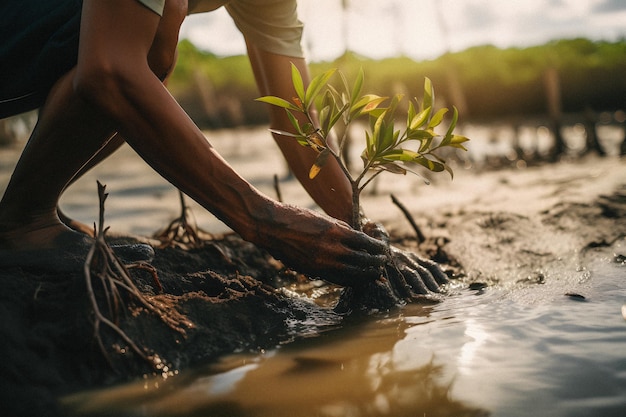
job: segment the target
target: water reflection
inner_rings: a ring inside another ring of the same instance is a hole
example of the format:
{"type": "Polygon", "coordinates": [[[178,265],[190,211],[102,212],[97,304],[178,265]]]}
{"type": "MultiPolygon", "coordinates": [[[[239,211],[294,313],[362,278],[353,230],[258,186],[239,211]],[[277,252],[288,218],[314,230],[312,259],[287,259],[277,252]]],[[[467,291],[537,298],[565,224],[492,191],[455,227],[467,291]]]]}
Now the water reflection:
{"type": "MultiPolygon", "coordinates": [[[[621,416],[626,406],[626,360],[622,347],[626,341],[625,325],[620,310],[626,294],[616,264],[591,265],[597,284],[587,295],[594,302],[576,302],[563,297],[546,304],[527,304],[514,297],[515,292],[508,289],[492,289],[479,296],[467,291],[450,298],[436,307],[410,306],[397,315],[369,320],[256,355],[235,355],[207,368],[184,372],[164,382],[147,380],[137,384],[69,397],[64,400],[74,415],[159,416],[301,417],[324,416],[358,417],[365,416],[481,416],[489,415],[514,416],[539,415],[565,416],[588,415],[621,416]]],[[[538,294],[546,288],[538,285],[535,290],[538,294]]]]}
{"type": "Polygon", "coordinates": [[[467,374],[471,374],[471,368],[480,349],[488,339],[488,335],[484,327],[474,319],[468,319],[465,323],[466,328],[465,331],[465,336],[470,340],[463,344],[458,360],[457,365],[459,373],[467,374]]]}
{"type": "MultiPolygon", "coordinates": [[[[150,382],[143,383],[144,390],[141,395],[133,385],[99,392],[71,397],[65,400],[78,415],[100,415],[113,412],[117,415],[183,416],[328,416],[332,417],[444,415],[483,416],[488,412],[456,399],[451,395],[452,378],[446,375],[442,364],[438,364],[432,350],[415,342],[407,331],[412,327],[401,315],[348,326],[341,330],[291,344],[276,351],[254,356],[241,355],[231,357],[226,361],[211,368],[185,374],[155,390],[150,382]]],[[[427,320],[427,308],[411,311],[413,322],[420,316],[427,320]]]]}
{"type": "MultiPolygon", "coordinates": [[[[593,287],[587,287],[585,302],[573,301],[567,297],[546,297],[551,288],[544,284],[524,289],[531,294],[520,298],[516,288],[490,288],[483,292],[463,291],[434,306],[408,306],[398,314],[369,319],[311,338],[300,340],[275,350],[254,355],[233,355],[207,368],[184,372],[166,381],[150,380],[97,392],[79,394],[63,399],[72,415],[95,416],[267,417],[456,416],[525,416],[529,415],[572,416],[622,416],[626,405],[626,324],[620,312],[626,296],[623,280],[623,265],[612,261],[611,249],[604,249],[608,256],[594,255],[594,261],[587,262],[593,287]],[[532,293],[542,303],[528,303],[532,293]]],[[[622,251],[626,240],[612,248],[622,251]]]]}

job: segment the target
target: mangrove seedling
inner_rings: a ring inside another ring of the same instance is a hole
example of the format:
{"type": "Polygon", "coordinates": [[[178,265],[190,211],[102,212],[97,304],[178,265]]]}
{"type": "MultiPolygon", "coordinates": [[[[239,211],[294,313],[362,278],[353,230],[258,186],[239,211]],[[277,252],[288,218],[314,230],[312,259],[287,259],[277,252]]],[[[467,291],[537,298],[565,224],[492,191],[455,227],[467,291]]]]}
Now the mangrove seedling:
{"type": "Polygon", "coordinates": [[[395,124],[399,118],[398,104],[405,98],[399,93],[390,98],[372,94],[361,94],[364,77],[363,70],[359,72],[351,87],[344,74],[336,69],[329,70],[313,78],[307,88],[297,67],[292,64],[292,81],[296,96],[289,100],[274,96],[264,96],[256,100],[286,109],[295,133],[272,129],[273,133],[294,138],[302,145],[312,148],[319,154],[309,173],[310,179],[314,179],[330,158],[336,160],[351,184],[353,208],[351,226],[360,231],[362,227],[362,218],[360,210],[360,194],[382,172],[401,174],[413,173],[419,176],[414,167],[419,166],[434,172],[446,171],[452,176],[452,169],[438,153],[444,148],[455,148],[466,150],[463,143],[470,139],[454,133],[458,118],[457,109],[453,107],[452,117],[445,132],[441,135],[435,131],[442,123],[449,110],[445,108],[435,109],[434,89],[430,79],[425,78],[423,100],[409,101],[404,127],[398,129],[395,124]],[[349,126],[359,118],[367,118],[369,127],[365,133],[366,146],[361,155],[364,167],[355,173],[350,172],[342,151],[346,144],[349,126]],[[331,144],[333,128],[340,122],[344,124],[337,148],[331,144]],[[335,73],[339,73],[343,88],[337,89],[328,82],[335,73]],[[318,115],[319,123],[315,120],[314,113],[318,115]]]}

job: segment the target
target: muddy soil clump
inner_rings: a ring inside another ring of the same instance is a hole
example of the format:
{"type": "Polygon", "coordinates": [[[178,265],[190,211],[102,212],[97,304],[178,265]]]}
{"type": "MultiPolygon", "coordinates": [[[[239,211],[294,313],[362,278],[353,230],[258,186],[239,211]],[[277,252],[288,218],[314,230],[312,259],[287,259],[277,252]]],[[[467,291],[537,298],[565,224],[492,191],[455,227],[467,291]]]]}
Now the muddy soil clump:
{"type": "MultiPolygon", "coordinates": [[[[120,382],[145,375],[161,374],[166,378],[180,369],[207,362],[227,353],[242,351],[257,351],[290,341],[303,333],[317,331],[297,323],[316,323],[319,331],[338,325],[342,318],[328,306],[321,306],[304,297],[299,297],[279,289],[309,284],[308,279],[287,269],[263,251],[232,234],[210,241],[202,248],[187,250],[176,248],[155,249],[155,256],[151,264],[157,269],[161,292],[149,271],[134,268],[129,271],[137,286],[145,296],[165,308],[177,311],[187,324],[181,332],[174,331],[158,317],[130,299],[124,307],[126,312],[116,324],[153,358],[152,364],[140,359],[108,328],[101,326],[101,336],[109,351],[105,356],[96,342],[93,324],[93,311],[87,296],[85,276],[80,270],[75,273],[60,273],[26,268],[0,268],[0,284],[3,290],[0,296],[0,336],[3,340],[1,356],[3,360],[0,384],[3,408],[18,415],[56,415],[54,404],[57,396],[78,390],[120,382]]],[[[113,244],[135,243],[131,238],[112,239],[113,244]]],[[[326,294],[339,292],[339,288],[325,289],[326,294]]]]}

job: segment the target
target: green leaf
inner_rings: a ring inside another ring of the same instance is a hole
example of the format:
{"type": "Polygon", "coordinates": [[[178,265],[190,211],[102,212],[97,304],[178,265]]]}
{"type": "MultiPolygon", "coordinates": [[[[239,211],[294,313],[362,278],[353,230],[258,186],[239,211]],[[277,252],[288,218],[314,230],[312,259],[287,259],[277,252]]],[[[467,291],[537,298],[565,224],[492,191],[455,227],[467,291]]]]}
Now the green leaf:
{"type": "Polygon", "coordinates": [[[346,103],[347,101],[345,95],[345,94],[340,93],[335,87],[329,84],[328,86],[327,84],[327,89],[326,94],[332,96],[333,100],[337,103],[342,103],[342,105],[346,103]]]}
{"type": "Polygon", "coordinates": [[[385,108],[376,108],[368,112],[369,115],[371,119],[377,119],[388,110],[385,108]]]}
{"type": "Polygon", "coordinates": [[[446,146],[451,142],[453,134],[453,132],[456,126],[458,119],[458,112],[457,108],[453,106],[453,116],[451,122],[445,135],[440,145],[441,146],[446,146]]]}
{"type": "Polygon", "coordinates": [[[431,171],[436,172],[440,172],[444,170],[445,168],[445,164],[439,162],[433,161],[425,157],[421,157],[413,160],[413,162],[417,163],[425,167],[431,171]]]}
{"type": "Polygon", "coordinates": [[[313,103],[316,97],[319,93],[322,88],[326,85],[328,81],[336,71],[336,69],[331,69],[313,78],[307,89],[303,99],[304,103],[305,109],[308,109],[313,103]]]}
{"type": "Polygon", "coordinates": [[[436,136],[435,132],[431,130],[423,130],[420,129],[416,130],[412,130],[407,133],[407,139],[412,140],[416,140],[423,141],[421,140],[431,139],[435,136],[436,136]]]}
{"type": "Polygon", "coordinates": [[[424,139],[420,145],[418,152],[423,153],[424,153],[428,152],[431,148],[433,140],[435,136],[434,134],[429,138],[424,139]]]}
{"type": "Polygon", "coordinates": [[[381,164],[377,166],[386,171],[396,174],[406,175],[407,171],[408,170],[394,163],[387,163],[385,164],[381,164]]]}
{"type": "Polygon", "coordinates": [[[370,133],[366,131],[366,148],[362,155],[361,155],[363,159],[364,155],[369,159],[369,155],[372,155],[374,152],[374,146],[375,146],[373,137],[370,133]]]}
{"type": "Polygon", "coordinates": [[[414,106],[412,102],[410,100],[407,114],[407,120],[406,124],[408,129],[409,129],[412,121],[416,114],[416,111],[414,106]]]}
{"type": "Polygon", "coordinates": [[[303,132],[299,122],[290,110],[286,110],[287,116],[295,130],[298,134],[302,136],[306,136],[304,132],[303,132]]]}
{"type": "Polygon", "coordinates": [[[413,116],[409,124],[409,129],[412,130],[416,130],[423,126],[428,120],[430,116],[432,108],[431,107],[427,107],[418,114],[413,116]]]}
{"type": "MultiPolygon", "coordinates": [[[[359,96],[361,92],[364,79],[364,73],[362,67],[361,67],[358,72],[357,77],[353,86],[350,97],[351,97],[350,104],[352,107],[359,96]]],[[[348,91],[348,87],[346,83],[346,91],[348,91]]]]}
{"type": "Polygon", "coordinates": [[[467,151],[467,149],[461,144],[468,141],[471,139],[461,135],[452,135],[451,141],[449,142],[448,146],[460,149],[467,151]]]}
{"type": "Polygon", "coordinates": [[[342,71],[339,71],[339,74],[342,81],[343,87],[343,91],[347,92],[344,94],[348,94],[348,93],[350,90],[349,84],[345,75],[342,71]]]}
{"type": "Polygon", "coordinates": [[[328,129],[326,132],[329,132],[331,128],[332,129],[339,119],[340,118],[344,115],[350,104],[346,103],[342,108],[331,117],[328,129]]]}
{"type": "Polygon", "coordinates": [[[433,115],[429,123],[428,124],[428,128],[433,128],[437,126],[442,122],[445,115],[448,111],[448,109],[446,108],[442,108],[433,115]]]}
{"type": "Polygon", "coordinates": [[[393,124],[397,107],[400,101],[402,100],[403,96],[402,94],[397,94],[395,95],[394,95],[389,106],[387,110],[387,122],[393,124]]]}
{"type": "Polygon", "coordinates": [[[301,135],[293,134],[293,133],[281,130],[270,128],[269,130],[271,133],[283,136],[298,138],[302,137],[301,135]]]}
{"type": "Polygon", "coordinates": [[[319,112],[319,121],[322,131],[327,132],[330,130],[330,106],[326,104],[319,112]]]}
{"type": "Polygon", "coordinates": [[[381,155],[381,159],[388,161],[396,161],[411,162],[418,158],[423,156],[416,152],[410,150],[404,149],[394,149],[389,151],[388,151],[381,155]]]}
{"type": "Polygon", "coordinates": [[[303,111],[305,109],[304,105],[305,99],[305,93],[303,80],[301,74],[295,64],[291,63],[292,77],[292,83],[297,96],[303,106],[302,109],[303,111]]]}
{"type": "Polygon", "coordinates": [[[279,97],[273,96],[265,96],[256,99],[256,101],[262,102],[273,105],[279,107],[295,111],[301,111],[301,109],[290,102],[279,97]]]}
{"type": "MultiPolygon", "coordinates": [[[[378,148],[377,151],[381,152],[388,149],[393,146],[400,132],[398,131],[394,132],[394,127],[393,123],[389,123],[384,119],[381,125],[381,134],[379,138],[378,148]]],[[[387,114],[385,114],[385,118],[386,119],[387,114]]]]}
{"type": "Polygon", "coordinates": [[[379,144],[380,145],[382,141],[382,137],[384,134],[384,130],[383,126],[386,113],[384,110],[376,119],[373,126],[372,132],[372,136],[374,143],[374,150],[379,152],[380,148],[379,144]]]}
{"type": "Polygon", "coordinates": [[[470,139],[464,136],[460,135],[453,135],[451,140],[451,144],[460,144],[469,141],[470,139]]]}
{"type": "Polygon", "coordinates": [[[369,113],[376,109],[383,102],[388,98],[372,94],[367,94],[356,101],[356,103],[352,104],[350,110],[350,117],[353,118],[359,117],[360,115],[369,113]]]}
{"type": "Polygon", "coordinates": [[[306,136],[299,134],[293,134],[293,133],[281,130],[270,128],[269,131],[274,134],[288,137],[295,138],[299,144],[306,147],[310,147],[311,145],[309,140],[306,136]]]}
{"type": "Polygon", "coordinates": [[[422,109],[431,108],[433,107],[434,103],[434,89],[431,81],[429,78],[425,77],[424,88],[424,96],[423,100],[422,109]]]}

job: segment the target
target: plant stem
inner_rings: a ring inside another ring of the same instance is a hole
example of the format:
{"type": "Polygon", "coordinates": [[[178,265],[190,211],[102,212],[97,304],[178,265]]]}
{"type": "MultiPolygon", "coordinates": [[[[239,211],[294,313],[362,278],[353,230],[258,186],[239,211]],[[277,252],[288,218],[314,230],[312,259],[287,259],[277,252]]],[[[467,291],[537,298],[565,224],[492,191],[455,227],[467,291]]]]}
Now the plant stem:
{"type": "Polygon", "coordinates": [[[354,181],[351,181],[352,195],[352,225],[351,223],[352,228],[358,231],[362,231],[361,223],[360,202],[360,196],[361,190],[358,185],[358,182],[354,181]]]}

